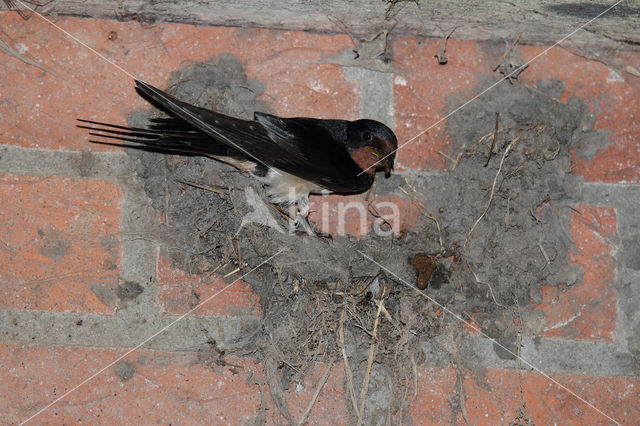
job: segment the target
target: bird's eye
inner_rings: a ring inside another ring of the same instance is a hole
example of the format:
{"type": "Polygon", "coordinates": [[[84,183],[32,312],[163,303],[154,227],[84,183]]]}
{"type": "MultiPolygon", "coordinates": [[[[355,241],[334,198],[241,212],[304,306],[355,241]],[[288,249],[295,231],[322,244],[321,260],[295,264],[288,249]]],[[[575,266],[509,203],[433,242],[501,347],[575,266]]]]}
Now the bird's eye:
{"type": "Polygon", "coordinates": [[[365,141],[370,142],[373,140],[373,137],[371,133],[367,131],[363,133],[363,137],[365,141]]]}

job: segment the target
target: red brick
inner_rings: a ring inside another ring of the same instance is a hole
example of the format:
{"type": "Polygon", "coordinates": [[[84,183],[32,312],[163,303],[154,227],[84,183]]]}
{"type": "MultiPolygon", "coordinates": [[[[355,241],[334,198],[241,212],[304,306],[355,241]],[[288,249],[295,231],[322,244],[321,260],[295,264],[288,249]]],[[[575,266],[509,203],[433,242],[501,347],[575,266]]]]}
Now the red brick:
{"type": "MultiPolygon", "coordinates": [[[[142,25],[134,21],[127,22],[74,18],[59,18],[56,23],[138,78],[163,88],[171,73],[195,61],[205,61],[223,53],[235,54],[245,62],[249,78],[264,80],[267,92],[262,96],[279,115],[312,116],[356,119],[359,113],[359,82],[348,82],[340,67],[324,63],[327,56],[353,46],[347,35],[313,35],[304,32],[195,26],[166,23],[142,25]],[[114,42],[106,37],[111,30],[119,35],[114,42]]],[[[52,76],[12,58],[0,63],[4,78],[0,82],[0,90],[3,94],[3,119],[0,123],[0,132],[5,134],[4,142],[20,146],[59,149],[104,150],[113,148],[87,144],[87,131],[75,128],[75,119],[79,117],[124,124],[126,116],[134,109],[150,108],[135,92],[131,78],[49,25],[35,18],[26,22],[11,13],[0,13],[0,25],[14,40],[28,46],[28,54],[65,76],[68,81],[52,76]]]]}
{"type": "MultiPolygon", "coordinates": [[[[463,382],[465,407],[469,423],[481,425],[507,424],[516,419],[521,402],[520,373],[514,370],[486,368],[481,375],[475,376],[466,369],[463,382]]],[[[578,398],[537,372],[522,371],[523,396],[526,402],[525,411],[534,424],[565,424],[569,425],[598,424],[610,424],[607,418],[578,398]]],[[[550,377],[621,424],[633,424],[640,414],[640,379],[633,377],[603,377],[554,374],[550,377]]],[[[454,369],[418,368],[417,399],[413,398],[413,388],[409,389],[409,414],[415,424],[465,424],[461,410],[452,411],[452,404],[462,403],[455,395],[456,373],[454,369]]]]}
{"type": "MultiPolygon", "coordinates": [[[[277,114],[283,115],[328,117],[354,119],[359,117],[359,82],[348,82],[340,67],[325,63],[331,55],[354,46],[347,35],[326,35],[301,32],[246,28],[206,27],[163,23],[155,25],[160,40],[155,41],[167,50],[158,56],[158,63],[154,62],[154,66],[161,66],[164,77],[154,82],[162,85],[171,71],[176,70],[192,61],[204,61],[223,53],[229,53],[241,58],[246,66],[249,79],[261,79],[266,85],[266,92],[261,98],[269,103],[277,114]]],[[[147,58],[145,53],[139,59],[147,58]]]]}
{"type": "Polygon", "coordinates": [[[333,195],[318,197],[312,197],[311,210],[309,218],[319,230],[337,235],[344,234],[355,235],[358,239],[364,234],[382,231],[385,235],[390,232],[400,234],[406,231],[415,230],[422,212],[418,206],[408,199],[392,195],[375,196],[371,194],[369,201],[365,200],[366,193],[350,196],[333,195]],[[386,219],[392,227],[384,223],[382,218],[386,219]]]}
{"type": "MultiPolygon", "coordinates": [[[[0,69],[4,77],[0,82],[3,106],[2,110],[3,118],[0,122],[0,134],[4,134],[2,142],[26,147],[106,150],[111,149],[104,146],[88,144],[86,131],[75,128],[75,119],[81,117],[121,123],[128,112],[135,106],[140,106],[144,104],[135,93],[132,82],[126,75],[67,37],[63,33],[36,17],[26,22],[14,13],[0,13],[0,26],[5,34],[9,34],[12,40],[12,46],[18,47],[20,43],[28,48],[25,55],[60,74],[64,79],[55,76],[3,54],[5,59],[0,64],[0,69]]],[[[119,62],[121,57],[117,54],[129,46],[118,47],[107,40],[107,34],[112,28],[125,35],[134,25],[113,22],[77,19],[57,19],[57,24],[114,61],[119,62]]],[[[121,63],[123,67],[138,71],[134,63],[121,63]]],[[[138,30],[133,32],[132,36],[140,36],[139,24],[138,30]]],[[[149,55],[153,54],[153,50],[147,50],[149,55]]]]}
{"type": "Polygon", "coordinates": [[[579,205],[571,213],[570,224],[572,235],[576,250],[569,253],[571,264],[578,266],[584,271],[583,280],[562,291],[556,287],[547,286],[542,289],[543,303],[534,309],[540,309],[546,314],[547,324],[543,335],[548,336],[580,339],[613,341],[617,318],[616,292],[612,287],[614,276],[613,245],[610,239],[615,233],[617,228],[616,214],[614,208],[579,205]]]}
{"type": "MultiPolygon", "coordinates": [[[[158,265],[158,297],[164,312],[172,314],[182,314],[192,309],[199,303],[203,302],[209,297],[220,291],[238,277],[240,273],[224,280],[220,276],[203,274],[199,275],[188,274],[172,265],[171,260],[161,256],[158,265]]],[[[260,315],[259,298],[252,290],[250,285],[242,280],[217,295],[195,311],[197,315],[206,316],[251,314],[260,315]]]]}
{"type": "MultiPolygon", "coordinates": [[[[347,404],[349,403],[344,392],[344,364],[335,364],[330,373],[307,418],[308,424],[329,425],[348,425],[350,419],[347,404]]],[[[302,380],[299,387],[295,383],[287,394],[287,402],[291,415],[296,419],[300,419],[307,408],[328,366],[319,362],[302,380]]]]}
{"type": "Polygon", "coordinates": [[[86,179],[0,175],[0,232],[1,238],[0,265],[0,308],[36,309],[58,311],[113,313],[116,303],[114,290],[118,283],[120,259],[120,205],[122,193],[118,187],[102,181],[86,179]]]}
{"type": "MultiPolygon", "coordinates": [[[[244,424],[259,414],[262,397],[255,379],[265,380],[262,368],[248,359],[224,358],[228,366],[210,365],[193,353],[171,353],[144,350],[133,352],[52,406],[33,420],[38,424],[88,423],[115,424],[143,423],[184,424],[244,424]]],[[[51,347],[4,342],[0,344],[0,356],[4,360],[0,378],[0,399],[2,403],[4,423],[17,423],[25,420],[111,363],[126,352],[121,349],[96,349],[51,347]]],[[[314,424],[347,424],[349,417],[343,386],[344,373],[341,365],[336,364],[316,400],[307,420],[314,424]]],[[[302,381],[298,387],[295,383],[284,393],[291,415],[298,420],[307,408],[327,367],[319,363],[302,381]]],[[[269,424],[282,424],[284,420],[271,399],[269,388],[265,385],[266,419],[269,424]]]]}
{"type": "MultiPolygon", "coordinates": [[[[526,403],[525,411],[533,424],[599,425],[611,423],[606,417],[570,393],[536,372],[522,372],[523,396],[526,403]]],[[[467,377],[464,383],[466,396],[466,410],[471,424],[508,424],[516,418],[521,401],[519,372],[510,370],[487,369],[484,377],[467,377]]],[[[577,376],[553,374],[552,378],[615,420],[624,424],[634,424],[640,416],[640,378],[614,377],[577,376]]]]}
{"type": "MultiPolygon", "coordinates": [[[[152,423],[175,424],[234,424],[245,423],[257,414],[261,399],[258,387],[250,379],[252,372],[260,372],[260,368],[247,360],[229,360],[228,362],[238,366],[235,373],[231,367],[212,368],[198,361],[194,353],[165,353],[153,351],[136,351],[45,411],[33,420],[38,424],[92,423],[111,424],[152,423]],[[128,374],[122,374],[125,360],[130,369],[128,374]]],[[[31,346],[2,342],[0,351],[4,366],[1,373],[0,392],[3,408],[3,423],[13,424],[23,421],[122,355],[124,350],[70,348],[31,346]]]]}
{"type": "MultiPolygon", "coordinates": [[[[566,102],[569,97],[576,96],[583,100],[596,116],[595,129],[611,131],[611,144],[598,152],[593,161],[585,160],[576,153],[573,160],[573,167],[576,173],[584,176],[588,181],[609,182],[640,182],[640,154],[636,142],[640,135],[640,121],[637,116],[640,109],[640,85],[637,78],[627,73],[617,74],[604,64],[575,55],[559,47],[555,47],[545,54],[535,59],[519,79],[521,83],[535,86],[540,79],[556,79],[565,82],[566,88],[561,100],[566,102]],[[625,81],[619,81],[618,75],[623,77],[625,81]]],[[[393,49],[395,64],[401,71],[395,77],[394,92],[397,132],[401,144],[437,122],[446,115],[450,107],[446,102],[451,95],[459,94],[458,106],[474,95],[469,92],[481,82],[477,77],[483,73],[490,74],[493,64],[488,63],[487,55],[480,51],[478,41],[448,41],[448,51],[449,61],[446,66],[439,66],[433,55],[440,49],[442,41],[437,39],[427,40],[400,37],[394,40],[393,49]]],[[[399,151],[397,163],[400,169],[441,170],[447,166],[445,158],[437,152],[446,151],[452,142],[445,130],[446,121],[444,121],[399,151]]],[[[530,60],[543,51],[547,47],[531,46],[519,46],[523,59],[530,60]]],[[[616,60],[640,68],[640,54],[631,52],[616,60]]]]}
{"type": "Polygon", "coordinates": [[[435,368],[425,369],[421,367],[418,370],[418,382],[415,391],[416,398],[414,400],[413,388],[409,389],[409,414],[412,419],[414,424],[433,425],[440,424],[451,424],[451,409],[449,401],[454,390],[456,381],[455,371],[451,369],[444,370],[435,368]]]}
{"type": "Polygon", "coordinates": [[[232,53],[246,58],[249,77],[264,80],[268,85],[262,99],[269,103],[276,113],[285,116],[305,116],[354,120],[359,118],[360,92],[360,82],[347,80],[341,67],[327,63],[328,57],[336,53],[353,48],[352,40],[347,35],[325,35],[286,31],[244,30],[235,31],[235,38],[248,33],[245,46],[235,44],[240,49],[232,53]]]}
{"type": "MultiPolygon", "coordinates": [[[[577,97],[586,103],[591,112],[596,115],[595,129],[610,131],[610,146],[599,150],[592,161],[580,157],[579,153],[574,153],[573,166],[575,173],[584,176],[587,181],[616,183],[621,182],[640,183],[640,152],[637,141],[640,137],[640,85],[638,78],[626,73],[616,73],[613,69],[598,61],[592,61],[569,52],[556,46],[547,53],[537,58],[519,78],[522,83],[533,85],[541,79],[557,79],[564,82],[566,87],[561,99],[564,103],[571,97],[577,97]]],[[[524,59],[529,60],[543,51],[544,47],[521,46],[520,50],[524,59]]],[[[629,65],[640,66],[640,54],[628,52],[622,60],[629,65]]]]}
{"type": "MultiPolygon", "coordinates": [[[[400,145],[432,126],[448,114],[450,107],[447,102],[452,95],[459,94],[460,105],[474,95],[469,91],[479,84],[479,71],[490,69],[486,56],[480,51],[478,42],[452,40],[448,42],[447,49],[449,60],[446,66],[439,65],[433,55],[441,49],[443,40],[396,37],[393,44],[394,65],[400,70],[394,80],[394,100],[396,131],[400,145]]],[[[446,120],[431,128],[427,133],[399,149],[396,162],[398,169],[443,170],[448,167],[447,160],[437,152],[442,151],[446,153],[453,142],[446,130],[446,120]]]]}

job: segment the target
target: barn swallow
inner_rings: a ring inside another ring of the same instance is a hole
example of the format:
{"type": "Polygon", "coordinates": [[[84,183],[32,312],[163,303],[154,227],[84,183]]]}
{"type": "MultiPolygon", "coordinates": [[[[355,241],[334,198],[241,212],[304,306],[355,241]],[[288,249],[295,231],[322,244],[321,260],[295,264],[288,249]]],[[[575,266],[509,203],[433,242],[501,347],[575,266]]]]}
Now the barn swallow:
{"type": "Polygon", "coordinates": [[[136,80],[136,87],[139,93],[152,104],[167,113],[169,117],[152,119],[148,128],[128,127],[81,119],[79,127],[90,130],[90,135],[118,141],[126,146],[185,155],[199,155],[213,158],[250,173],[267,185],[269,200],[276,204],[295,204],[301,217],[306,218],[309,211],[309,194],[350,194],[364,192],[372,186],[376,172],[383,170],[388,178],[393,167],[397,141],[393,131],[380,122],[366,119],[351,121],[334,119],[284,118],[256,111],[253,120],[239,119],[183,102],[152,86],[136,80]]]}

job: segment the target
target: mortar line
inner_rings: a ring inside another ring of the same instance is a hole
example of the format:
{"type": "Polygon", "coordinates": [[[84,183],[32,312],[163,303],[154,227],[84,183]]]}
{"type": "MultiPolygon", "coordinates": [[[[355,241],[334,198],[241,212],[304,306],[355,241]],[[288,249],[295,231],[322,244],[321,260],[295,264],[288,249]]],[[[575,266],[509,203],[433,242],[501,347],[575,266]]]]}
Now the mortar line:
{"type": "MultiPolygon", "coordinates": [[[[119,283],[130,281],[136,282],[144,288],[143,292],[136,297],[137,303],[143,303],[147,310],[147,315],[153,318],[163,314],[161,303],[158,297],[160,290],[158,284],[158,269],[160,250],[160,244],[152,238],[147,239],[133,238],[122,238],[127,232],[122,227],[124,221],[120,219],[120,271],[118,278],[119,283]],[[154,259],[148,265],[144,262],[139,266],[137,259],[154,259]]],[[[121,216],[130,215],[137,211],[131,206],[136,204],[128,202],[126,195],[122,204],[121,216]]],[[[131,314],[128,303],[116,310],[118,316],[126,317],[131,314]]]]}
{"type": "MultiPolygon", "coordinates": [[[[211,296],[190,311],[183,315],[139,345],[126,353],[120,358],[63,395],[21,424],[26,423],[36,416],[86,383],[105,370],[161,333],[210,300],[265,263],[281,253],[283,250],[280,251],[264,262],[221,290],[217,293],[211,296]]],[[[519,68],[514,71],[489,87],[472,99],[463,104],[428,128],[401,145],[396,151],[413,141],[482,95],[521,69],[519,68]]],[[[24,4],[21,0],[16,0],[21,4],[32,11],[40,17],[59,30],[103,59],[119,69],[126,74],[135,79],[133,75],[115,63],[111,61],[69,33],[24,4]]],[[[528,65],[540,56],[546,53],[558,44],[564,41],[578,31],[609,11],[624,0],[619,1],[566,36],[522,66],[521,68],[528,65]]],[[[542,375],[555,383],[560,387],[574,396],[615,423],[620,424],[597,408],[568,389],[525,360],[522,360],[542,375]]],[[[439,305],[455,317],[475,329],[498,345],[509,352],[509,350],[488,336],[471,324],[466,323],[464,320],[443,306],[439,305]]],[[[411,286],[386,268],[364,254],[365,253],[359,252],[364,256],[384,269],[411,287],[411,286]]],[[[437,304],[437,302],[426,295],[420,292],[420,294],[437,304]]]]}
{"type": "MultiPolygon", "coordinates": [[[[117,316],[83,313],[53,313],[35,310],[16,310],[12,308],[0,311],[0,328],[6,330],[14,327],[12,322],[15,318],[19,324],[34,328],[30,330],[22,327],[16,333],[0,334],[0,342],[14,342],[48,346],[96,349],[114,348],[118,343],[97,344],[92,336],[111,332],[115,329],[126,326],[126,320],[119,320],[117,316]],[[64,334],[57,334],[61,328],[56,328],[54,333],[49,332],[51,324],[72,325],[80,319],[95,328],[95,333],[88,337],[88,331],[80,331],[73,334],[71,340],[64,334]]],[[[523,340],[523,354],[527,354],[531,358],[543,357],[551,352],[560,351],[563,358],[577,360],[567,363],[556,362],[550,373],[561,375],[581,375],[588,374],[601,377],[627,377],[637,375],[632,365],[631,357],[627,358],[624,365],[618,366],[608,363],[604,365],[595,360],[605,356],[616,357],[628,353],[627,349],[615,342],[580,340],[567,340],[562,338],[544,337],[534,343],[534,338],[525,336],[523,340]]],[[[233,343],[237,336],[237,326],[245,321],[259,321],[259,316],[244,314],[239,316],[227,317],[209,317],[197,320],[206,323],[210,330],[227,328],[231,333],[221,338],[221,344],[233,343]]],[[[485,353],[491,346],[484,346],[487,341],[484,337],[475,335],[470,337],[480,352],[474,362],[479,367],[511,370],[515,368],[513,360],[499,358],[493,351],[485,353]]],[[[193,345],[182,344],[178,348],[164,339],[158,343],[150,342],[144,348],[168,352],[177,352],[192,351],[193,345]]],[[[160,327],[176,319],[179,314],[166,314],[156,326],[160,327]]],[[[130,347],[137,343],[131,336],[120,342],[122,347],[130,347]]],[[[423,350],[431,350],[436,347],[428,344],[440,345],[438,339],[424,343],[423,350]]],[[[428,358],[425,365],[437,368],[438,363],[428,358]]],[[[194,317],[183,319],[188,324],[194,317]]],[[[180,335],[175,333],[170,336],[180,335]]]]}
{"type": "Polygon", "coordinates": [[[359,173],[359,176],[375,166],[404,147],[412,143],[418,138],[426,133],[431,129],[479,98],[493,88],[508,79],[513,75],[520,72],[530,65],[534,61],[551,50],[564,41],[608,12],[619,4],[625,0],[619,0],[593,18],[581,25],[541,52],[528,61],[485,89],[481,92],[457,107],[452,111],[425,129],[403,143],[399,145],[397,149],[381,158],[366,169],[359,173]]]}
{"type": "Polygon", "coordinates": [[[376,71],[363,68],[360,73],[360,90],[361,96],[359,109],[360,109],[359,119],[374,119],[382,122],[392,128],[395,127],[394,106],[393,79],[393,73],[376,71]],[[372,86],[377,87],[377,89],[371,90],[372,86]]]}
{"type": "Polygon", "coordinates": [[[72,393],[79,388],[93,379],[118,362],[133,352],[139,349],[151,340],[159,335],[189,315],[205,304],[237,283],[245,277],[277,256],[285,250],[284,248],[268,258],[234,281],[210,296],[190,310],[185,313],[169,324],[150,336],[142,342],[126,352],[104,367],[84,380],[80,383],[41,409],[30,417],[20,423],[21,426],[32,420],[46,410],[72,393]]]}
{"type": "Polygon", "coordinates": [[[121,164],[129,158],[124,151],[98,152],[92,152],[76,150],[60,150],[52,148],[28,147],[17,145],[2,145],[0,149],[0,172],[18,175],[31,175],[40,177],[51,176],[71,178],[99,179],[116,185],[124,189],[129,187],[130,178],[118,173],[114,174],[114,170],[101,169],[94,175],[83,175],[76,166],[82,155],[88,153],[107,167],[109,162],[121,164]],[[48,155],[55,157],[55,161],[46,157],[48,155]]]}
{"type": "Polygon", "coordinates": [[[428,295],[424,293],[416,287],[412,285],[389,269],[361,251],[355,250],[367,259],[396,278],[407,287],[417,292],[421,297],[425,298],[439,307],[461,322],[479,333],[488,339],[494,344],[498,346],[528,366],[548,380],[549,380],[588,406],[614,423],[621,426],[621,423],[617,421],[567,387],[563,385],[525,359],[516,354],[496,340],[492,338],[475,325],[465,320],[460,316],[428,295]]]}

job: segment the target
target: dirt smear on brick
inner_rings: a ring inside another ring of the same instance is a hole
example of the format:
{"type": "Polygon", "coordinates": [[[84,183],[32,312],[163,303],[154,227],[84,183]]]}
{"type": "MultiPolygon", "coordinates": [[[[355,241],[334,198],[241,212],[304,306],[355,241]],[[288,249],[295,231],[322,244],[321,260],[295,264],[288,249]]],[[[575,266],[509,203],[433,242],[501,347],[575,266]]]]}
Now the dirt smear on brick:
{"type": "MultiPolygon", "coordinates": [[[[353,417],[368,422],[402,418],[415,397],[417,366],[425,360],[424,343],[442,334],[450,344],[430,353],[429,364],[452,365],[482,382],[483,372],[472,366],[473,350],[461,341],[466,328],[450,312],[472,322],[497,341],[496,355],[512,360],[518,351],[517,333],[538,335],[546,326],[543,312],[530,308],[541,301],[541,285],[569,286],[579,280],[581,271],[569,266],[569,250],[574,250],[567,219],[580,197],[580,179],[570,174],[571,150],[582,143],[596,143],[607,138],[593,130],[594,118],[580,100],[558,101],[564,85],[557,81],[541,81],[534,90],[519,84],[501,84],[449,118],[447,130],[455,142],[446,155],[452,159],[447,174],[396,176],[377,180],[373,193],[407,194],[428,208],[414,230],[399,236],[365,235],[359,240],[347,235],[326,239],[288,233],[286,219],[264,204],[264,188],[249,176],[226,165],[205,158],[173,156],[128,149],[155,208],[162,213],[163,252],[172,258],[175,265],[191,273],[228,275],[227,283],[258,267],[244,278],[261,298],[262,328],[245,336],[226,349],[228,353],[251,356],[264,365],[273,399],[285,418],[293,420],[282,393],[299,382],[312,366],[334,359],[348,364],[344,390],[353,417]],[[435,257],[438,269],[424,292],[407,287],[416,283],[416,273],[408,260],[421,252],[435,257]],[[187,181],[214,188],[215,192],[183,184],[187,181]],[[499,113],[498,131],[495,136],[495,113],[499,113]]],[[[208,62],[192,64],[171,76],[168,91],[184,100],[239,117],[251,117],[254,111],[269,111],[262,82],[248,79],[239,59],[224,54],[208,62]]],[[[130,116],[130,125],[144,126],[152,111],[144,111],[130,116]]],[[[452,109],[466,99],[450,99],[452,109]]]]}

